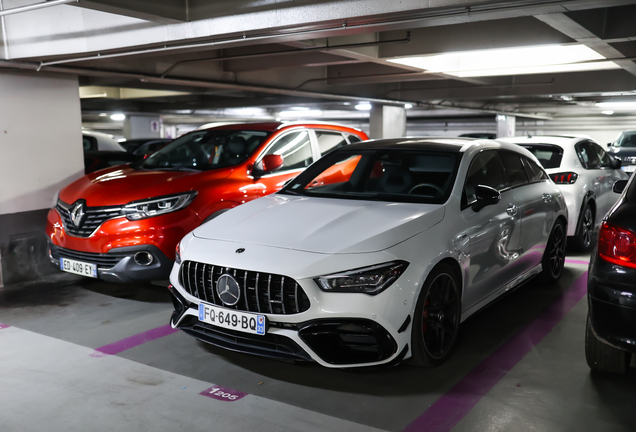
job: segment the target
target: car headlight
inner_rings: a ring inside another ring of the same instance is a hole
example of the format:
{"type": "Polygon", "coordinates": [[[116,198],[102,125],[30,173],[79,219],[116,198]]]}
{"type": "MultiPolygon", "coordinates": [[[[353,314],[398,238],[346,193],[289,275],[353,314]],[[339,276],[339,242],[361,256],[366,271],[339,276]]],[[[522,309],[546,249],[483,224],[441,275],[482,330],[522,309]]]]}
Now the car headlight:
{"type": "Polygon", "coordinates": [[[196,191],[185,193],[131,202],[123,207],[123,212],[126,216],[128,220],[138,220],[148,218],[173,212],[180,210],[188,206],[197,195],[196,191]]]}
{"type": "Polygon", "coordinates": [[[363,293],[371,295],[375,295],[381,292],[395,282],[406,269],[408,267],[408,263],[404,261],[393,261],[391,262],[352,270],[335,274],[322,276],[315,278],[315,281],[323,291],[332,292],[363,293]]]}

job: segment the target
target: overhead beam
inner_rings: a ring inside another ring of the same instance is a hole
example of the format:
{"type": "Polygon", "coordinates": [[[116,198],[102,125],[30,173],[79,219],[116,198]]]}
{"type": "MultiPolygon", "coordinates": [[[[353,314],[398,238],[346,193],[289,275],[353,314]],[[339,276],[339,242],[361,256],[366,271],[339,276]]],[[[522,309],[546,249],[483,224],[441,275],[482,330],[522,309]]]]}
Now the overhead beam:
{"type": "MultiPolygon", "coordinates": [[[[625,57],[622,53],[588,29],[567,15],[562,13],[541,15],[535,15],[535,18],[547,24],[565,35],[590,48],[607,58],[618,58],[625,57]]],[[[636,76],[636,65],[633,61],[627,60],[615,60],[614,62],[630,73],[636,76]]]]}
{"type": "Polygon", "coordinates": [[[165,24],[184,22],[188,20],[188,0],[155,0],[151,1],[131,0],[83,0],[77,5],[83,8],[89,9],[151,21],[165,24]]]}

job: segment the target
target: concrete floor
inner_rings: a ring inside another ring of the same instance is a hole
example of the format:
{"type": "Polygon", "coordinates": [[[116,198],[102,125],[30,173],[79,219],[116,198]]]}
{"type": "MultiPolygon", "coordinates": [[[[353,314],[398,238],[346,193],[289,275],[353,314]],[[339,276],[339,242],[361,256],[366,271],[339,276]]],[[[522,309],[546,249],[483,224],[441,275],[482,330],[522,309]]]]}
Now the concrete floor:
{"type": "Polygon", "coordinates": [[[287,363],[216,349],[166,326],[172,307],[166,288],[148,284],[116,285],[62,274],[47,282],[0,290],[0,432],[25,431],[188,431],[245,430],[259,431],[316,430],[343,431],[381,430],[398,431],[636,431],[636,369],[621,377],[590,374],[584,355],[586,256],[570,256],[560,285],[548,288],[533,280],[463,323],[456,353],[446,365],[426,371],[405,365],[371,370],[331,370],[312,364],[287,363]],[[220,391],[237,400],[213,398],[220,391]]]}

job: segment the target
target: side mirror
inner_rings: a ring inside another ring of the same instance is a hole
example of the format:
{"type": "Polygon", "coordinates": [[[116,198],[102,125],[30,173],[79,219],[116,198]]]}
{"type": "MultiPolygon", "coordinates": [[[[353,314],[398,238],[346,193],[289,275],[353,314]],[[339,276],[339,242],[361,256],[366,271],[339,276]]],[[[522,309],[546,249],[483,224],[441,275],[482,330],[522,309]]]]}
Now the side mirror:
{"type": "Polygon", "coordinates": [[[475,192],[477,201],[473,204],[472,208],[475,212],[479,212],[483,208],[490,205],[494,205],[498,203],[501,199],[501,195],[498,190],[488,186],[482,185],[476,185],[475,192]]]}
{"type": "Polygon", "coordinates": [[[622,164],[622,161],[619,159],[615,157],[610,156],[611,162],[610,160],[610,164],[611,168],[616,169],[617,169],[621,168],[622,164]]]}
{"type": "Polygon", "coordinates": [[[624,191],[626,186],[628,182],[628,180],[619,180],[615,182],[613,186],[613,192],[620,194],[624,191]]]}
{"type": "Polygon", "coordinates": [[[280,155],[271,154],[263,157],[261,161],[254,166],[253,175],[256,177],[273,172],[281,168],[284,162],[283,157],[280,155]]]}
{"type": "Polygon", "coordinates": [[[612,145],[611,141],[610,143],[607,143],[607,147],[610,148],[612,145]]]}

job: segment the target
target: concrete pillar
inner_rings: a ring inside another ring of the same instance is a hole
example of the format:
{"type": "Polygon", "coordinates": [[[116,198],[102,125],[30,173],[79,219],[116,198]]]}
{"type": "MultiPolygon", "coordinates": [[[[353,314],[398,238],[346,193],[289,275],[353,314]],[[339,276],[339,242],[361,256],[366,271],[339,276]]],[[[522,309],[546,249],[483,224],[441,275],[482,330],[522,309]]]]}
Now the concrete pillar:
{"type": "Polygon", "coordinates": [[[497,128],[497,138],[508,137],[515,136],[516,130],[516,116],[504,115],[499,114],[496,116],[497,128]]]}
{"type": "Polygon", "coordinates": [[[123,127],[124,137],[127,139],[161,138],[161,124],[160,117],[156,116],[146,116],[132,115],[125,118],[123,127]]]}
{"type": "Polygon", "coordinates": [[[79,89],[77,77],[39,73],[28,73],[0,72],[0,286],[37,278],[55,270],[48,261],[46,238],[44,231],[47,213],[56,192],[72,181],[84,175],[79,89]]]}
{"type": "Polygon", "coordinates": [[[397,138],[404,137],[406,133],[406,110],[402,107],[391,106],[373,105],[370,115],[370,138],[374,139],[385,138],[397,138]]]}

